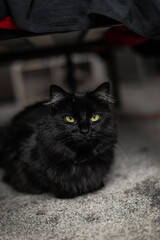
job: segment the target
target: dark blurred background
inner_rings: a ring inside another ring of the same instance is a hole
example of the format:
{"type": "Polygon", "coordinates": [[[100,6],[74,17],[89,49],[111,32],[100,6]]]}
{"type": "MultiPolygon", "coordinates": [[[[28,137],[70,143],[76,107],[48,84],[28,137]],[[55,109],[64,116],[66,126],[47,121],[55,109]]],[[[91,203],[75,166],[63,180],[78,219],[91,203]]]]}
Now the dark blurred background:
{"type": "MultiPolygon", "coordinates": [[[[107,32],[107,28],[93,29],[86,33],[78,31],[67,33],[52,34],[37,36],[9,39],[0,41],[0,126],[7,125],[14,115],[26,106],[49,98],[49,88],[51,84],[56,84],[63,88],[69,92],[78,92],[91,91],[105,81],[111,82],[111,95],[116,101],[115,105],[118,112],[125,114],[157,114],[160,109],[159,93],[160,91],[160,65],[159,42],[146,39],[142,39],[142,43],[131,46],[124,46],[122,39],[123,33],[126,33],[126,28],[121,27],[119,38],[116,43],[116,36],[111,34],[114,31],[107,32]],[[120,38],[122,46],[116,46],[120,38]],[[112,39],[114,40],[115,46],[112,46],[112,39]],[[105,35],[107,40],[108,42],[105,41],[105,35]]],[[[129,35],[129,42],[133,35],[129,35]]],[[[134,34],[134,41],[138,38],[134,34]]]]}
{"type": "MultiPolygon", "coordinates": [[[[0,121],[1,125],[7,123],[15,114],[26,106],[49,98],[49,86],[56,83],[67,91],[72,92],[72,87],[74,84],[74,91],[80,92],[93,90],[104,81],[111,81],[112,91],[111,95],[117,100],[118,109],[122,112],[127,113],[153,113],[159,111],[160,107],[159,95],[160,89],[160,57],[151,55],[146,56],[132,47],[115,48],[111,51],[98,53],[95,51],[80,51],[80,48],[70,53],[69,56],[60,52],[52,55],[44,54],[40,57],[32,52],[26,57],[25,53],[29,53],[31,49],[41,48],[42,51],[47,46],[52,46],[55,40],[50,36],[43,36],[39,37],[35,37],[2,41],[0,45],[0,52],[2,55],[7,52],[9,61],[5,58],[1,57],[0,66],[0,121]],[[15,54],[21,54],[20,57],[15,54]]],[[[62,38],[65,38],[64,33],[62,38]]]]}

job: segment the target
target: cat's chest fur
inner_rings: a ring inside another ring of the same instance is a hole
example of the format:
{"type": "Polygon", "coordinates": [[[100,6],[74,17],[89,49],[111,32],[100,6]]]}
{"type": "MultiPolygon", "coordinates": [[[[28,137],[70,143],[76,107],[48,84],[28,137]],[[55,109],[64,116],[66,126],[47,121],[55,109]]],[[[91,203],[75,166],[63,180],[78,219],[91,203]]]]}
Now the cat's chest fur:
{"type": "Polygon", "coordinates": [[[96,190],[102,187],[105,174],[109,169],[111,163],[108,158],[108,162],[103,159],[107,157],[105,150],[102,155],[94,156],[93,150],[87,153],[82,150],[81,154],[63,146],[58,146],[54,145],[51,145],[49,151],[45,154],[46,151],[49,147],[44,145],[40,145],[37,149],[37,154],[35,151],[31,151],[31,156],[27,156],[32,160],[32,164],[29,164],[30,172],[33,171],[34,173],[33,181],[38,180],[40,184],[46,191],[53,192],[56,196],[64,198],[67,197],[71,197],[79,195],[96,190]],[[55,150],[60,149],[60,152],[55,150]]]}
{"type": "Polygon", "coordinates": [[[58,197],[70,197],[83,194],[87,192],[91,192],[100,188],[103,184],[103,178],[106,173],[107,169],[106,164],[102,163],[90,162],[84,161],[86,162],[78,163],[73,163],[56,166],[56,168],[52,167],[47,170],[46,174],[50,181],[50,188],[49,190],[54,192],[58,197]]]}

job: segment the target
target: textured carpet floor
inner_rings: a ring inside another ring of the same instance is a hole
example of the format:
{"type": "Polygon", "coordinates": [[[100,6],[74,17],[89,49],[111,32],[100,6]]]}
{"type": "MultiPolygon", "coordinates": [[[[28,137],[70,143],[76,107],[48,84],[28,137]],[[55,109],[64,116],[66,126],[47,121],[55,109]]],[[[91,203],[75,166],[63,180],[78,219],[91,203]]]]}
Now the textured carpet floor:
{"type": "MultiPolygon", "coordinates": [[[[100,240],[108,240],[112,239],[119,240],[131,240],[129,239],[144,240],[149,239],[156,240],[160,240],[160,144],[160,120],[142,120],[140,121],[125,121],[120,123],[119,142],[117,146],[115,163],[106,186],[100,191],[73,199],[67,200],[60,200],[55,198],[51,195],[44,194],[40,195],[29,195],[17,193],[12,188],[1,181],[0,184],[0,240],[12,239],[29,240],[39,240],[43,239],[64,240],[87,240],[91,239],[100,240]]],[[[1,177],[4,172],[1,171],[1,177]]]]}

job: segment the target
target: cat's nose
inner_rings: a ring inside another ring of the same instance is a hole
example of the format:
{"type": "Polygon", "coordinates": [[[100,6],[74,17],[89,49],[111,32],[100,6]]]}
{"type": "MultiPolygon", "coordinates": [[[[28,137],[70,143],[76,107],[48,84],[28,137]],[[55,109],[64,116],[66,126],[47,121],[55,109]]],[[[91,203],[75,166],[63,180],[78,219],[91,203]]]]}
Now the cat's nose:
{"type": "Polygon", "coordinates": [[[89,129],[87,128],[81,128],[80,131],[81,134],[86,135],[89,133],[89,129]]]}

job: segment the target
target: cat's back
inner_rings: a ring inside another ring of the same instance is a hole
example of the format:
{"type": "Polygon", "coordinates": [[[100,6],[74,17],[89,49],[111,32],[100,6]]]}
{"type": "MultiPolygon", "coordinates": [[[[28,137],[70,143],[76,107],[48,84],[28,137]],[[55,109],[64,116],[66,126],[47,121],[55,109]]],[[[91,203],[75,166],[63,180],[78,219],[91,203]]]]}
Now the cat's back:
{"type": "Polygon", "coordinates": [[[37,104],[27,107],[22,111],[14,117],[8,129],[8,136],[7,140],[13,144],[14,144],[18,141],[19,142],[21,141],[22,143],[26,139],[30,137],[36,132],[37,128],[37,126],[42,120],[44,118],[48,115],[48,107],[44,105],[42,104],[44,103],[37,103],[37,104]]]}
{"type": "Polygon", "coordinates": [[[27,107],[22,111],[16,115],[13,119],[11,123],[12,126],[17,125],[25,125],[25,124],[29,125],[33,125],[33,126],[40,122],[46,115],[47,117],[48,111],[48,107],[43,104],[43,102],[41,102],[27,107]]]}
{"type": "Polygon", "coordinates": [[[37,132],[37,126],[46,115],[47,117],[48,111],[48,107],[44,105],[42,104],[44,103],[37,103],[37,104],[27,107],[22,111],[15,116],[11,122],[11,123],[6,132],[6,137],[3,144],[2,149],[2,158],[0,162],[0,165],[4,165],[11,161],[12,161],[13,157],[16,153],[20,151],[20,148],[24,147],[24,150],[27,146],[27,142],[34,146],[34,144],[37,132]]]}

